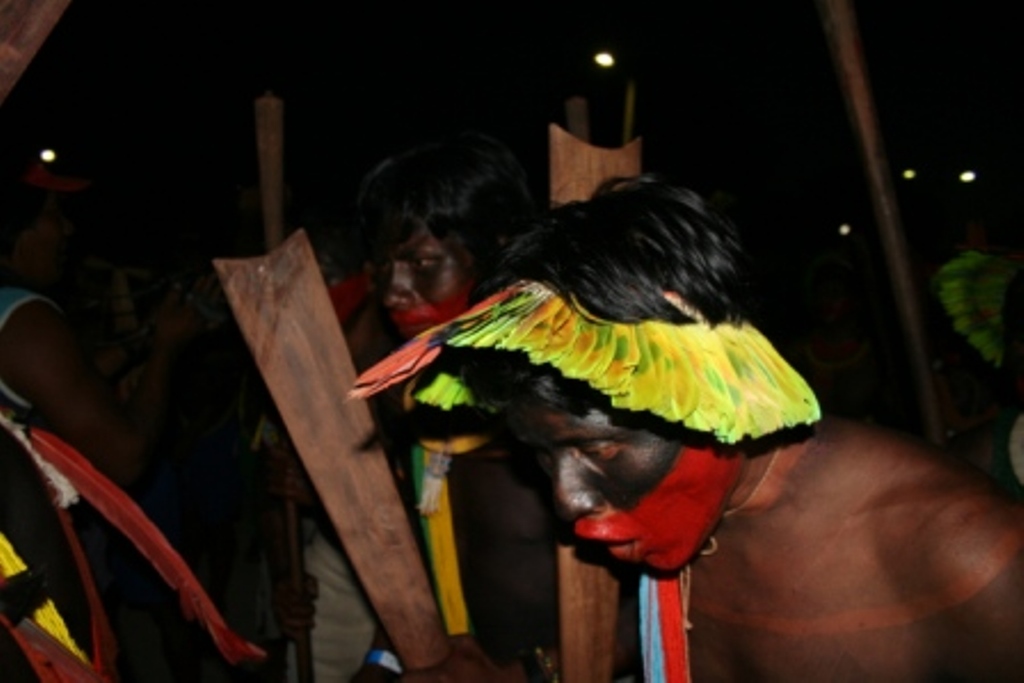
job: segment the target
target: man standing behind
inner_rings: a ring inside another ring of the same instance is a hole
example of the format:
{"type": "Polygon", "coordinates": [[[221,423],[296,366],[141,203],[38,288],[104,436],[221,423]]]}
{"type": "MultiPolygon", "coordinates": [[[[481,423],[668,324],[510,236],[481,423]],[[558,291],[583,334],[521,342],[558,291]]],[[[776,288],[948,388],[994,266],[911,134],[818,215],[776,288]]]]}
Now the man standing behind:
{"type": "MultiPolygon", "coordinates": [[[[560,207],[506,249],[494,275],[481,288],[493,296],[362,376],[359,386],[368,393],[407,372],[442,343],[442,360],[419,377],[417,399],[443,407],[467,403],[504,413],[514,434],[534,447],[553,483],[556,507],[582,537],[605,543],[617,559],[646,565],[641,623],[647,681],[862,681],[1019,680],[1024,660],[1018,641],[1024,630],[1024,512],[970,467],[919,441],[874,427],[819,415],[817,402],[805,383],[749,322],[743,256],[734,228],[694,194],[648,177],[620,183],[589,202],[560,207]]],[[[491,665],[470,639],[459,639],[448,661],[402,680],[521,681],[520,672],[491,665]]]]}

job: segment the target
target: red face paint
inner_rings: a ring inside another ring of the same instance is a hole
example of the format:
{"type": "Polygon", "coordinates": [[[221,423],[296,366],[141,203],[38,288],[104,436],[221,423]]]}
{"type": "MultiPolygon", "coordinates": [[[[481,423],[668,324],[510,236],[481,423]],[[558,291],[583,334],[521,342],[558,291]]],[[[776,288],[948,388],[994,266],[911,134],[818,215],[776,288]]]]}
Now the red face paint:
{"type": "Polygon", "coordinates": [[[360,273],[349,277],[329,287],[328,291],[333,308],[340,324],[344,325],[352,314],[365,301],[369,286],[369,276],[365,273],[360,273]]]}
{"type": "Polygon", "coordinates": [[[721,515],[728,497],[739,477],[742,458],[718,455],[711,449],[684,448],[673,468],[657,486],[641,498],[635,508],[626,510],[611,508],[609,512],[581,518],[575,522],[575,532],[578,536],[607,544],[611,553],[620,559],[632,562],[643,562],[660,570],[677,570],[690,561],[703,546],[721,515]]]}
{"type": "Polygon", "coordinates": [[[411,338],[426,330],[449,321],[466,310],[469,305],[469,296],[474,283],[470,281],[461,289],[452,296],[437,302],[423,302],[416,306],[407,309],[389,308],[388,313],[391,319],[395,324],[403,338],[411,338]]]}

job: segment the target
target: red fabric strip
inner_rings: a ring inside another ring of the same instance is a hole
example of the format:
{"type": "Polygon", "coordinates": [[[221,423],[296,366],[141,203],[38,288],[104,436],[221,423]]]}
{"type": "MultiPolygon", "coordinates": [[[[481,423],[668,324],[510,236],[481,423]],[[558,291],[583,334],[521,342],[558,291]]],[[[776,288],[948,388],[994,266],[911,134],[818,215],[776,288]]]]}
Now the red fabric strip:
{"type": "Polygon", "coordinates": [[[168,584],[179,592],[181,610],[188,619],[197,618],[210,634],[223,657],[232,664],[248,661],[262,661],[266,655],[262,649],[246,641],[228,627],[188,565],[170,545],[160,531],[146,516],[134,501],[106,477],[95,469],[88,460],[56,436],[38,428],[32,428],[30,432],[31,442],[41,456],[55,467],[67,478],[83,497],[135,545],[168,584]]]}
{"type": "Polygon", "coordinates": [[[657,578],[658,602],[666,679],[666,683],[688,683],[688,657],[685,628],[686,617],[682,606],[679,575],[668,578],[657,578]]]}

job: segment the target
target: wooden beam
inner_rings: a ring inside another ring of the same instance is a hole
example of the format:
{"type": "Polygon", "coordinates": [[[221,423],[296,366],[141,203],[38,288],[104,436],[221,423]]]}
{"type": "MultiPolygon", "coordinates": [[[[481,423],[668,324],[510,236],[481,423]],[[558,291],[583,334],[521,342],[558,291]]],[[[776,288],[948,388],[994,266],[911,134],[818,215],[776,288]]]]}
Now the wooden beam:
{"type": "MultiPolygon", "coordinates": [[[[285,192],[283,144],[284,130],[284,108],[283,101],[269,92],[254,101],[256,141],[259,171],[261,214],[263,219],[265,248],[269,253],[283,242],[285,230],[284,217],[285,192]]],[[[297,595],[305,596],[305,577],[302,542],[300,536],[300,520],[296,501],[285,496],[281,501],[288,566],[288,576],[291,587],[297,595]]],[[[306,628],[299,632],[295,639],[297,679],[299,683],[313,683],[313,664],[310,630],[306,628]]]]}
{"type": "MultiPolygon", "coordinates": [[[[559,634],[562,680],[566,683],[600,683],[613,680],[619,591],[618,582],[606,567],[581,558],[576,545],[560,545],[557,552],[559,593],[559,634]]],[[[641,141],[637,139],[618,149],[599,148],[578,139],[556,125],[549,125],[550,167],[550,195],[553,206],[588,199],[603,181],[611,178],[636,176],[641,170],[641,141]]]]}
{"type": "Polygon", "coordinates": [[[374,609],[406,667],[417,669],[436,665],[447,656],[450,649],[408,518],[397,491],[386,458],[379,444],[366,402],[347,399],[357,376],[306,233],[299,229],[270,255],[247,259],[216,259],[214,265],[232,310],[294,444],[374,609]]]}
{"type": "Polygon", "coordinates": [[[815,0],[851,123],[860,144],[862,158],[898,313],[906,344],[907,358],[914,380],[924,434],[932,442],[941,444],[945,438],[929,353],[920,298],[909,263],[907,244],[897,203],[890,169],[878,121],[852,0],[815,0]]]}
{"type": "Polygon", "coordinates": [[[284,101],[268,92],[254,102],[260,186],[261,204],[267,250],[275,249],[283,240],[285,232],[284,207],[285,201],[284,162],[284,101]]]}
{"type": "Polygon", "coordinates": [[[4,102],[69,4],[71,0],[1,0],[0,5],[0,106],[4,102]]]}

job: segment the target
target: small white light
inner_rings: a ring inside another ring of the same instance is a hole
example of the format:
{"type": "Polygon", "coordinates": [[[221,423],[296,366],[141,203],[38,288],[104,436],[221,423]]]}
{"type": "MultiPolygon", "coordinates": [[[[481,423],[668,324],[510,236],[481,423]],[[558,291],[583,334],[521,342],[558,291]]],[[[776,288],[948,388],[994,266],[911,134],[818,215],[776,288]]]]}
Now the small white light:
{"type": "Polygon", "coordinates": [[[843,236],[848,236],[852,232],[852,228],[849,224],[845,223],[839,226],[839,234],[843,236]]]}
{"type": "Polygon", "coordinates": [[[609,68],[615,65],[615,61],[613,55],[607,52],[601,52],[594,55],[594,60],[600,67],[609,68]]]}
{"type": "Polygon", "coordinates": [[[42,161],[46,163],[50,163],[56,160],[56,154],[54,150],[50,149],[45,149],[39,152],[39,156],[42,161]]]}
{"type": "Polygon", "coordinates": [[[902,172],[902,177],[907,180],[911,180],[917,177],[916,170],[908,168],[902,172]]]}
{"type": "Polygon", "coordinates": [[[975,181],[977,177],[975,172],[969,170],[961,173],[959,177],[960,181],[965,183],[969,183],[975,181]]]}

